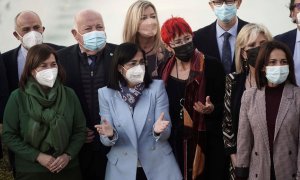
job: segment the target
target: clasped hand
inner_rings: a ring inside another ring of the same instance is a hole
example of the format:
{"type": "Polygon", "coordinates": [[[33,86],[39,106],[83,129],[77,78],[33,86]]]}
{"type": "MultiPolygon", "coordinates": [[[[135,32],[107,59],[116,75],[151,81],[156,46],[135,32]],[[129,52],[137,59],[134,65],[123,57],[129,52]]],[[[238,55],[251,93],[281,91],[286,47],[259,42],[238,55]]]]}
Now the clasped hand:
{"type": "Polygon", "coordinates": [[[60,156],[59,156],[56,158],[53,157],[53,156],[43,153],[39,153],[38,157],[37,158],[37,162],[38,162],[43,166],[47,168],[47,169],[53,173],[58,173],[67,166],[70,160],[70,159],[69,155],[65,154],[65,153],[60,156]]]}

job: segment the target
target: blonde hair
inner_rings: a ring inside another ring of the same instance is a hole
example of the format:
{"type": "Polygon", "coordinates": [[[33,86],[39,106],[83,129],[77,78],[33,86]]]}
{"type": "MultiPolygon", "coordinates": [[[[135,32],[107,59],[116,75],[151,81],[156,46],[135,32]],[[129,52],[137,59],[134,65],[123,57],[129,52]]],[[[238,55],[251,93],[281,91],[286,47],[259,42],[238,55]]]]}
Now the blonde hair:
{"type": "Polygon", "coordinates": [[[160,28],[159,21],[158,21],[156,8],[154,6],[151,2],[144,0],[138,0],[129,7],[125,20],[123,32],[123,42],[129,42],[134,43],[140,46],[137,36],[138,36],[138,30],[141,18],[145,9],[149,7],[152,7],[156,15],[157,25],[157,32],[155,36],[154,50],[160,48],[161,44],[160,28]]]}
{"type": "Polygon", "coordinates": [[[268,41],[272,40],[272,36],[268,29],[263,25],[262,24],[250,23],[249,23],[242,28],[238,34],[236,41],[235,50],[235,58],[236,72],[239,73],[243,72],[243,64],[242,49],[244,49],[249,42],[254,42],[259,35],[259,34],[263,34],[267,40],[268,41]]]}

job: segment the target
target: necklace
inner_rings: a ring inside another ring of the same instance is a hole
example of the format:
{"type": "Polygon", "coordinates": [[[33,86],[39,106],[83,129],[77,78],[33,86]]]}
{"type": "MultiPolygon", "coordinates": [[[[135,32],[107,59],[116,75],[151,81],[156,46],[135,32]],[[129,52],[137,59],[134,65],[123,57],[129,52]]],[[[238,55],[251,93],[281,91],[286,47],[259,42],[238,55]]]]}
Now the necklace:
{"type": "Polygon", "coordinates": [[[153,52],[153,50],[155,46],[153,46],[150,50],[146,52],[145,50],[145,53],[146,55],[150,53],[152,50],[153,52]]]}

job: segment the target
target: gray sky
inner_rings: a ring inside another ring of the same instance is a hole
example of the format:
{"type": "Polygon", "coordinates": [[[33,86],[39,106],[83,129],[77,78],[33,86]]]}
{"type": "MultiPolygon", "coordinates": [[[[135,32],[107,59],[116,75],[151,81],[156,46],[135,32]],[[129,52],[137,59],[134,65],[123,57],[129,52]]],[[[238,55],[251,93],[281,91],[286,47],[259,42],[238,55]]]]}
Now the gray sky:
{"type": "MultiPolygon", "coordinates": [[[[45,27],[44,42],[48,42],[68,46],[76,43],[71,33],[71,29],[73,26],[73,17],[78,10],[89,8],[94,9],[100,12],[103,17],[109,42],[119,44],[122,40],[122,33],[125,16],[128,8],[135,0],[17,0],[0,0],[0,50],[2,53],[16,47],[20,44],[13,35],[14,27],[14,18],[19,11],[26,10],[33,10],[39,14],[45,27]]],[[[264,24],[271,32],[274,35],[288,31],[296,27],[296,25],[292,24],[289,15],[288,5],[290,0],[243,0],[242,4],[237,14],[240,18],[249,22],[260,23],[264,24]]],[[[183,17],[191,26],[194,31],[209,24],[216,19],[215,15],[208,5],[208,0],[150,0],[157,8],[160,25],[167,19],[173,15],[183,17]]]]}

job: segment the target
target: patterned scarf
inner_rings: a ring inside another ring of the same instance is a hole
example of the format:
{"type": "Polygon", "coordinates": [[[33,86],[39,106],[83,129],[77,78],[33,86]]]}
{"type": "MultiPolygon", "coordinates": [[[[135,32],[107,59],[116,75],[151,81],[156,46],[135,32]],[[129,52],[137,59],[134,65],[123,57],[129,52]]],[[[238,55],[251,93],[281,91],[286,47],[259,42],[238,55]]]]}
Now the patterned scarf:
{"type": "Polygon", "coordinates": [[[120,82],[119,81],[120,91],[118,91],[124,101],[133,109],[135,106],[144,89],[144,83],[141,83],[136,85],[132,88],[130,88],[124,84],[120,82]]]}

